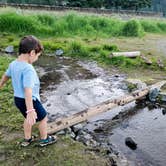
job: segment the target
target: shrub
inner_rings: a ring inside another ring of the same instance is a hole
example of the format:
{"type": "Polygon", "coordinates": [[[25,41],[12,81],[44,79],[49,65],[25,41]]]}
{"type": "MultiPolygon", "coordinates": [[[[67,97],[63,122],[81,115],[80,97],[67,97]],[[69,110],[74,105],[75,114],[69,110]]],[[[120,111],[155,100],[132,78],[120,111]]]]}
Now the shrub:
{"type": "Polygon", "coordinates": [[[126,23],[123,28],[122,31],[122,35],[127,36],[133,36],[138,37],[143,36],[144,32],[140,23],[136,20],[131,20],[127,22],[126,23]]]}
{"type": "Polygon", "coordinates": [[[69,48],[69,53],[72,57],[73,55],[76,56],[87,57],[89,54],[88,49],[80,43],[78,42],[72,42],[69,46],[68,50],[69,48]]]}
{"type": "Polygon", "coordinates": [[[147,20],[143,20],[142,19],[141,24],[145,32],[158,33],[160,32],[160,28],[158,27],[156,22],[147,20]]]}

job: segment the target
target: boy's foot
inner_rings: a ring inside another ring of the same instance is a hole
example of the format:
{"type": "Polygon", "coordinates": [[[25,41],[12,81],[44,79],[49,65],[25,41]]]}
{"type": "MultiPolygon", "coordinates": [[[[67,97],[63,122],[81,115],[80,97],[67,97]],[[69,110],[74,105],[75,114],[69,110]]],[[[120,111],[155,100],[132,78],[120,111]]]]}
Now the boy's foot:
{"type": "Polygon", "coordinates": [[[35,138],[33,136],[29,139],[24,139],[21,143],[20,145],[23,147],[27,147],[28,146],[33,142],[35,138]]]}
{"type": "Polygon", "coordinates": [[[41,139],[39,145],[40,146],[42,147],[48,145],[55,143],[57,140],[56,136],[50,136],[48,135],[46,139],[41,139]]]}

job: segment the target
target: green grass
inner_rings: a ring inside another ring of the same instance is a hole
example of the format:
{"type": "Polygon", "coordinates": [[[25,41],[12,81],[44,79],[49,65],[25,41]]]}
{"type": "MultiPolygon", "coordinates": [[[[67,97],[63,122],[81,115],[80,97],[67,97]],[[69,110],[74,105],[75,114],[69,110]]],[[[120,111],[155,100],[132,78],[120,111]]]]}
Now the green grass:
{"type": "Polygon", "coordinates": [[[166,21],[160,20],[161,21],[152,20],[135,20],[123,21],[118,19],[105,17],[103,16],[79,15],[73,12],[69,12],[63,15],[49,14],[33,14],[19,13],[13,10],[9,11],[4,11],[0,13],[0,25],[1,23],[0,30],[2,32],[8,32],[12,33],[25,35],[26,34],[32,34],[40,36],[54,36],[58,37],[59,36],[70,37],[74,35],[79,36],[97,37],[101,37],[108,38],[114,36],[135,36],[139,37],[143,36],[146,32],[155,33],[166,33],[166,27],[165,29],[166,21]]]}

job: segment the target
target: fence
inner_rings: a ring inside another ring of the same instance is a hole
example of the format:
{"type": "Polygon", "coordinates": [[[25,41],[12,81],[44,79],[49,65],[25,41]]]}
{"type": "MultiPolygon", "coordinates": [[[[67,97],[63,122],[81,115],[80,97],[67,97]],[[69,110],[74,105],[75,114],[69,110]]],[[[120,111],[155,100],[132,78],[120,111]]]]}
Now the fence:
{"type": "Polygon", "coordinates": [[[23,9],[34,9],[41,10],[58,11],[64,11],[69,10],[83,12],[93,13],[100,14],[120,14],[133,15],[142,16],[159,17],[163,17],[163,13],[159,12],[146,11],[142,11],[126,10],[121,10],[107,9],[91,8],[86,8],[74,7],[58,6],[41,5],[39,4],[26,4],[6,3],[0,3],[0,7],[13,7],[23,9]]]}

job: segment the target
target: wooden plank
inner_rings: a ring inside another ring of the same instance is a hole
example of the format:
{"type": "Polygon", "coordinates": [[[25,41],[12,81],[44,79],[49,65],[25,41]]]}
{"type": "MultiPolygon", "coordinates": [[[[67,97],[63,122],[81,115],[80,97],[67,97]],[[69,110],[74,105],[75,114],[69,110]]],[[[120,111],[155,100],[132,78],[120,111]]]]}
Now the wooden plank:
{"type": "Polygon", "coordinates": [[[113,108],[117,107],[118,106],[122,106],[133,101],[143,97],[147,95],[150,89],[158,88],[160,89],[165,83],[166,85],[166,81],[162,81],[157,83],[142,90],[139,90],[132,93],[113,100],[109,100],[98,105],[91,107],[90,108],[77,113],[65,118],[58,119],[54,122],[48,123],[48,129],[47,127],[48,134],[51,134],[71,126],[87,120],[88,119],[96,115],[104,112],[109,111],[113,108]]]}
{"type": "Polygon", "coordinates": [[[136,57],[141,56],[141,52],[139,51],[134,51],[132,52],[113,52],[111,55],[111,57],[126,56],[125,57],[133,58],[136,57]]]}

